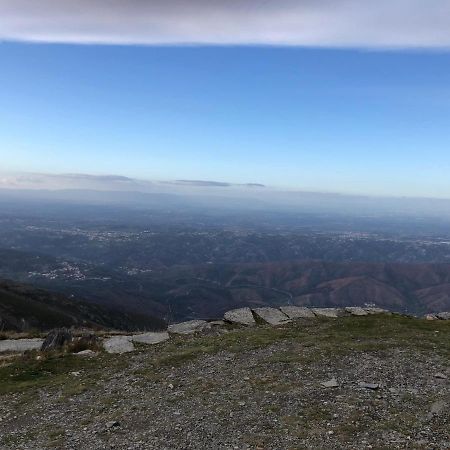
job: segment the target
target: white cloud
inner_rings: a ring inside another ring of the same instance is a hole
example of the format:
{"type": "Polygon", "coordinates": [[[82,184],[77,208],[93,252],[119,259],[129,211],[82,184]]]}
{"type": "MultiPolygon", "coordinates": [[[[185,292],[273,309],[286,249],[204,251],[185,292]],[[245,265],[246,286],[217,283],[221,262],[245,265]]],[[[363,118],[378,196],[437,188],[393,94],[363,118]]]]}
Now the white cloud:
{"type": "Polygon", "coordinates": [[[0,39],[40,42],[126,44],[237,44],[290,45],[332,47],[394,48],[450,48],[450,0],[228,0],[0,0],[0,39]]]}

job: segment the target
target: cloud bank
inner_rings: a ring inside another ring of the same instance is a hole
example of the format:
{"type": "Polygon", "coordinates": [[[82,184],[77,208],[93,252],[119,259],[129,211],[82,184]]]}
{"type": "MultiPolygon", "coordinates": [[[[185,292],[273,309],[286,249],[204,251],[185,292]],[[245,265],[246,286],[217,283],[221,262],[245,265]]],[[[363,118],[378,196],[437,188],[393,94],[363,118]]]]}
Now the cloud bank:
{"type": "Polygon", "coordinates": [[[20,173],[18,174],[4,173],[0,173],[0,189],[4,188],[9,189],[46,189],[50,190],[73,189],[87,189],[109,191],[131,191],[154,192],[169,192],[172,188],[177,192],[186,192],[189,188],[203,192],[207,190],[223,188],[228,191],[231,189],[253,189],[265,188],[264,184],[252,183],[239,184],[216,181],[190,180],[177,180],[157,181],[136,179],[118,175],[65,174],[20,173]]]}
{"type": "Polygon", "coordinates": [[[334,47],[387,48],[450,48],[450,0],[205,0],[0,0],[0,40],[88,44],[135,44],[158,45],[183,44],[242,45],[270,45],[334,47]]]}

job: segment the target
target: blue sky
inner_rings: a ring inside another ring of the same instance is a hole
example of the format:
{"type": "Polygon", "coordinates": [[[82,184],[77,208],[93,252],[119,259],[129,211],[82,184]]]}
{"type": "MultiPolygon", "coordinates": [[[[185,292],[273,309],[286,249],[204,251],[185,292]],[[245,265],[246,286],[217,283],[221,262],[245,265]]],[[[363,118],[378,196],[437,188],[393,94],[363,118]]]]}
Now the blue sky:
{"type": "Polygon", "coordinates": [[[0,43],[0,153],[3,170],[28,172],[117,174],[146,179],[190,179],[221,180],[236,183],[256,182],[276,186],[306,190],[366,194],[450,197],[450,54],[446,50],[382,49],[361,50],[270,46],[180,46],[92,45],[6,42],[0,43]]]}

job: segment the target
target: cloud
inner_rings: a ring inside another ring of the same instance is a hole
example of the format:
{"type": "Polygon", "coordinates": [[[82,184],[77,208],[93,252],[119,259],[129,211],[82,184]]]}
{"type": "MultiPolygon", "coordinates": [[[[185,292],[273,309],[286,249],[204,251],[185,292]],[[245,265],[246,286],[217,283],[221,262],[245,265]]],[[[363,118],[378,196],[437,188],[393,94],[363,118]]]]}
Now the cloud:
{"type": "Polygon", "coordinates": [[[166,44],[206,44],[235,45],[248,44],[335,47],[391,48],[450,48],[450,0],[207,0],[0,0],[0,39],[38,42],[159,45],[166,44]]]}
{"type": "Polygon", "coordinates": [[[239,188],[246,189],[261,188],[265,185],[255,183],[237,184],[214,181],[190,180],[161,181],[141,180],[118,175],[65,174],[20,173],[18,174],[6,174],[0,174],[0,188],[35,189],[48,189],[52,190],[67,189],[80,189],[133,191],[152,192],[165,192],[173,188],[177,188],[176,191],[186,191],[187,187],[196,190],[203,188],[210,190],[209,188],[239,188]]]}

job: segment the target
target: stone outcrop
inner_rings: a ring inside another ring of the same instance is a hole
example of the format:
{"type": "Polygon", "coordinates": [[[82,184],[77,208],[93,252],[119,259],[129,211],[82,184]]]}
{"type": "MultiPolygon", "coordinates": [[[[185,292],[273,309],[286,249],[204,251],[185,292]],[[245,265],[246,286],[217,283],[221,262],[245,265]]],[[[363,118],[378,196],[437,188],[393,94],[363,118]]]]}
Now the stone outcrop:
{"type": "Polygon", "coordinates": [[[12,339],[0,340],[0,352],[21,352],[35,350],[39,350],[43,344],[44,340],[39,338],[32,339],[12,339]]]}
{"type": "MultiPolygon", "coordinates": [[[[311,308],[295,306],[282,306],[278,308],[264,307],[251,309],[247,308],[240,308],[229,311],[224,314],[224,320],[207,321],[203,320],[193,320],[170,325],[166,331],[141,333],[132,335],[115,335],[101,340],[94,332],[85,333],[80,337],[73,339],[70,331],[65,329],[52,330],[45,340],[41,339],[10,339],[0,340],[0,353],[5,352],[19,353],[30,350],[47,350],[60,349],[70,342],[69,351],[75,351],[81,347],[96,348],[102,344],[106,352],[121,354],[135,350],[134,343],[153,345],[161,343],[170,339],[170,335],[189,335],[202,332],[218,333],[229,332],[225,325],[232,324],[243,326],[253,326],[257,324],[255,317],[261,321],[273,326],[279,326],[297,319],[313,319],[317,317],[324,317],[336,319],[343,316],[366,316],[372,314],[394,314],[384,309],[373,307],[317,308],[311,308]]],[[[425,315],[423,320],[450,320],[450,311],[425,315]]],[[[90,349],[75,353],[81,356],[93,356],[97,353],[90,349]]]]}
{"type": "Polygon", "coordinates": [[[243,308],[236,309],[229,311],[224,314],[224,320],[227,322],[240,325],[248,326],[252,326],[256,325],[256,323],[251,310],[247,307],[243,308]]]}
{"type": "Polygon", "coordinates": [[[133,344],[131,336],[114,336],[104,340],[103,345],[106,352],[111,353],[115,353],[120,354],[130,352],[134,350],[135,348],[133,344]]]}
{"type": "Polygon", "coordinates": [[[436,317],[441,320],[450,320],[450,312],[443,312],[436,314],[436,317]]]}
{"type": "Polygon", "coordinates": [[[326,317],[331,318],[337,318],[343,315],[344,315],[344,311],[342,309],[338,308],[312,308],[312,310],[316,316],[326,317]]]}
{"type": "Polygon", "coordinates": [[[374,307],[370,307],[366,308],[363,308],[370,314],[382,314],[389,313],[389,311],[385,309],[374,307]]]}
{"type": "Polygon", "coordinates": [[[201,320],[192,320],[190,321],[184,322],[170,325],[168,328],[168,332],[172,334],[193,334],[197,332],[200,332],[206,329],[211,328],[207,321],[201,320]]]}
{"type": "Polygon", "coordinates": [[[309,308],[296,306],[282,306],[281,305],[280,310],[291,319],[292,319],[307,318],[305,319],[314,318],[315,314],[309,308]]]}
{"type": "Polygon", "coordinates": [[[160,343],[165,341],[169,339],[170,337],[168,332],[150,332],[141,334],[133,335],[132,337],[132,341],[138,343],[145,344],[149,344],[151,345],[160,343]]]}
{"type": "Polygon", "coordinates": [[[354,316],[366,316],[369,314],[367,310],[361,307],[346,307],[344,311],[354,316]]]}
{"type": "Polygon", "coordinates": [[[276,326],[284,324],[290,321],[289,317],[280,310],[275,308],[267,307],[260,308],[256,308],[252,310],[255,315],[262,320],[267,323],[273,326],[276,326]]]}

